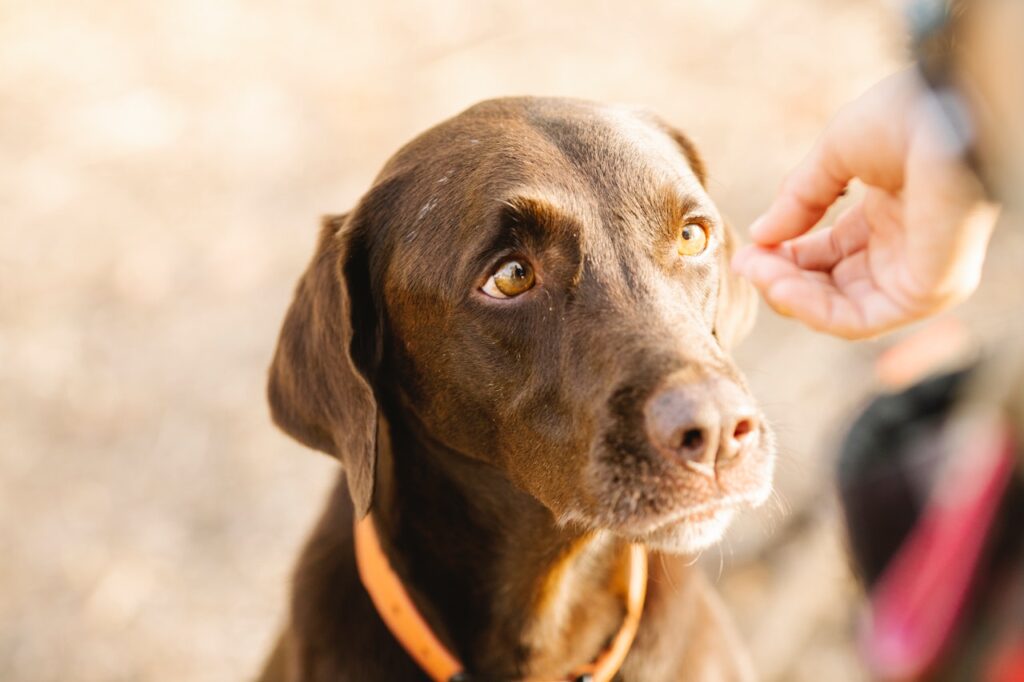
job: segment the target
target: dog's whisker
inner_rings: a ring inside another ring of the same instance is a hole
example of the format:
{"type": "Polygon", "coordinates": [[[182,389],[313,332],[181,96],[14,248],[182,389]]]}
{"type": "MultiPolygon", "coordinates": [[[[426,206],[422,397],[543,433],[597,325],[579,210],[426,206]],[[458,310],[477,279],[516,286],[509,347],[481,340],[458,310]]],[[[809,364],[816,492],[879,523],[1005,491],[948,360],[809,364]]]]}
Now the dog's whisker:
{"type": "Polygon", "coordinates": [[[679,593],[679,588],[673,579],[672,572],[668,564],[666,557],[664,553],[659,553],[660,562],[668,583],[673,593],[679,593]]]}

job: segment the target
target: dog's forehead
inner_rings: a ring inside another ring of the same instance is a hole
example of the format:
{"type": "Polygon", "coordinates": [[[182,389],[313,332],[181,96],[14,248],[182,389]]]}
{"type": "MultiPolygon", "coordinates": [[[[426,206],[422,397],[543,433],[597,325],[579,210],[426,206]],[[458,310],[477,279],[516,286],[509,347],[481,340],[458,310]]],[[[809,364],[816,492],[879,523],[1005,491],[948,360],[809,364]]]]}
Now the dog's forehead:
{"type": "MultiPolygon", "coordinates": [[[[421,135],[394,156],[382,176],[404,174],[413,180],[405,184],[395,243],[399,254],[433,263],[470,258],[474,247],[493,237],[501,207],[516,199],[539,200],[576,219],[585,231],[609,224],[609,217],[640,227],[661,211],[666,201],[677,200],[715,216],[715,208],[679,142],[653,116],[637,109],[566,99],[536,98],[508,98],[484,101],[421,135]]],[[[414,275],[415,269],[403,271],[403,279],[414,275]]]]}
{"type": "Polygon", "coordinates": [[[451,120],[457,139],[468,142],[470,160],[484,173],[496,175],[495,179],[544,181],[557,185],[573,180],[583,181],[603,197],[609,198],[622,193],[655,192],[661,184],[676,185],[682,192],[703,193],[701,183],[682,149],[655,117],[639,109],[567,99],[539,98],[512,98],[483,102],[451,120]]]}
{"type": "Polygon", "coordinates": [[[688,161],[682,148],[653,117],[640,110],[606,105],[556,107],[552,112],[543,109],[529,116],[531,127],[553,146],[575,171],[585,177],[606,196],[610,193],[657,191],[658,185],[671,184],[684,191],[697,192],[702,189],[700,181],[688,161]]]}
{"type": "Polygon", "coordinates": [[[515,185],[563,187],[577,193],[586,184],[602,198],[655,192],[670,184],[685,194],[704,195],[703,187],[684,150],[665,125],[651,114],[641,109],[562,98],[517,97],[484,101],[429,130],[402,148],[386,165],[380,176],[408,173],[415,176],[416,200],[460,199],[453,193],[461,193],[464,198],[496,198],[515,185]]]}

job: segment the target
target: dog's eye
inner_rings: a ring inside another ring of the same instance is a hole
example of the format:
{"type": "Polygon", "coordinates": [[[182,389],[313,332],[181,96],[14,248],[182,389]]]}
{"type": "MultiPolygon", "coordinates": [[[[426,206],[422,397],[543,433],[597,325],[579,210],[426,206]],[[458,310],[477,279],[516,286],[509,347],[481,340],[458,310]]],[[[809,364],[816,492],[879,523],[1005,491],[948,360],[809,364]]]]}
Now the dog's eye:
{"type": "Polygon", "coordinates": [[[678,251],[681,256],[695,256],[700,254],[706,249],[708,242],[708,237],[707,232],[702,225],[695,223],[688,223],[682,228],[679,238],[678,251]]]}
{"type": "Polygon", "coordinates": [[[511,259],[501,263],[483,286],[481,291],[494,298],[502,299],[514,297],[526,292],[534,286],[535,278],[533,268],[527,263],[521,260],[511,259]]]}

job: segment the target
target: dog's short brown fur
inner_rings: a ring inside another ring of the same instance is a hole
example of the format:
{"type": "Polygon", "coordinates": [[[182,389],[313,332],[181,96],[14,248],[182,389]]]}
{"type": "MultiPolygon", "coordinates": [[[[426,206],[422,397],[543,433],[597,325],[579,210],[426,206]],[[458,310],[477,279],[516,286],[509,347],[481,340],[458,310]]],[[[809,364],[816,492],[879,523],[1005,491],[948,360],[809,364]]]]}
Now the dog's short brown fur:
{"type": "Polygon", "coordinates": [[[638,540],[652,548],[650,586],[640,632],[620,675],[629,681],[747,679],[751,672],[712,591],[680,557],[716,541],[736,506],[761,503],[770,489],[773,440],[726,350],[751,324],[754,296],[727,268],[733,239],[703,187],[705,169],[687,139],[654,116],[637,110],[562,99],[517,98],[486,101],[421,135],[394,155],[352,212],[324,220],[317,252],[299,285],[283,328],[270,376],[269,397],[275,421],[297,440],[338,457],[346,471],[298,564],[289,624],[264,673],[264,680],[424,680],[382,623],[358,579],[353,558],[352,521],[372,508],[385,551],[427,620],[477,680],[555,678],[594,658],[622,621],[625,543],[638,540]],[[537,284],[521,296],[498,301],[481,290],[497,266],[510,257],[532,264],[537,284]],[[710,237],[705,253],[681,257],[677,245],[684,224],[700,226],[710,237]]]}

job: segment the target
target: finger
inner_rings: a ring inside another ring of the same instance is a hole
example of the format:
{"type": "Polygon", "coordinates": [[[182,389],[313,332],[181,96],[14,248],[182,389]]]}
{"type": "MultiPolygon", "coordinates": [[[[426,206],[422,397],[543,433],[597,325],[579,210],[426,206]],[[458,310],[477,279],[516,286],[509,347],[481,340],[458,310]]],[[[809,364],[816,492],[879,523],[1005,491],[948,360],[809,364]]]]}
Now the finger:
{"type": "Polygon", "coordinates": [[[892,326],[892,321],[898,316],[891,303],[865,279],[864,286],[857,285],[849,289],[840,289],[829,273],[803,269],[797,266],[782,249],[768,249],[761,247],[746,247],[738,265],[740,272],[756,286],[769,306],[782,315],[796,319],[816,330],[851,339],[869,338],[892,326]]]}
{"type": "Polygon", "coordinates": [[[853,270],[866,268],[866,252],[862,251],[843,261],[840,267],[850,264],[851,280],[843,284],[836,278],[826,281],[805,276],[801,278],[791,277],[779,279],[762,293],[769,305],[789,316],[797,319],[814,329],[849,339],[865,339],[874,337],[927,315],[929,311],[911,310],[876,287],[868,276],[852,276],[853,270]]]}
{"type": "Polygon", "coordinates": [[[833,226],[803,235],[780,245],[781,249],[790,253],[794,262],[802,269],[824,271],[830,271],[845,259],[866,247],[870,232],[870,228],[865,218],[862,204],[857,204],[843,213],[833,226]]]}
{"type": "Polygon", "coordinates": [[[868,184],[896,192],[903,183],[903,165],[907,144],[906,114],[919,92],[914,73],[906,71],[884,80],[842,110],[828,126],[810,154],[788,177],[773,204],[750,228],[751,239],[762,245],[774,245],[805,233],[815,225],[843,191],[854,176],[868,184]]]}
{"type": "Polygon", "coordinates": [[[742,245],[737,250],[730,261],[730,265],[733,272],[741,275],[746,276],[745,269],[751,257],[755,257],[754,253],[760,249],[753,245],[742,245]]]}
{"type": "Polygon", "coordinates": [[[836,234],[833,227],[830,227],[803,235],[780,245],[780,249],[790,253],[793,261],[802,269],[829,272],[843,258],[844,254],[843,250],[836,240],[836,234]]]}
{"type": "Polygon", "coordinates": [[[779,194],[767,211],[749,228],[751,238],[761,245],[773,245],[806,233],[817,223],[836,199],[841,195],[852,176],[843,166],[836,154],[836,144],[830,137],[834,128],[830,127],[809,155],[790,175],[783,184],[779,194]]]}
{"type": "Polygon", "coordinates": [[[832,277],[836,287],[850,295],[856,295],[862,290],[875,289],[877,287],[871,276],[870,265],[867,250],[861,250],[842,260],[831,272],[832,277]]]}
{"type": "Polygon", "coordinates": [[[754,247],[748,253],[743,263],[743,273],[759,289],[767,303],[780,314],[795,318],[816,329],[833,333],[841,323],[844,331],[863,325],[854,307],[836,289],[828,273],[801,269],[780,251],[754,247]]]}
{"type": "Polygon", "coordinates": [[[753,246],[747,246],[740,249],[733,261],[733,267],[737,272],[751,281],[755,286],[763,291],[773,285],[776,281],[790,277],[801,277],[826,282],[830,280],[828,273],[804,270],[794,263],[790,255],[783,248],[768,248],[753,246]]]}
{"type": "Polygon", "coordinates": [[[769,305],[782,314],[797,319],[813,329],[849,339],[869,338],[876,331],[869,326],[862,311],[856,301],[845,296],[830,283],[812,280],[808,278],[793,277],[777,281],[771,288],[764,292],[764,296],[769,305]]]}

